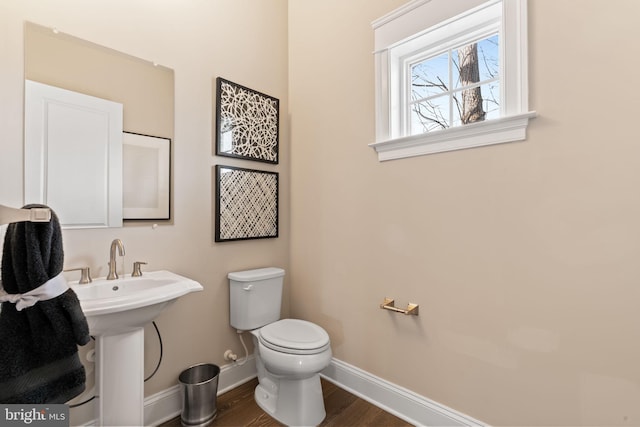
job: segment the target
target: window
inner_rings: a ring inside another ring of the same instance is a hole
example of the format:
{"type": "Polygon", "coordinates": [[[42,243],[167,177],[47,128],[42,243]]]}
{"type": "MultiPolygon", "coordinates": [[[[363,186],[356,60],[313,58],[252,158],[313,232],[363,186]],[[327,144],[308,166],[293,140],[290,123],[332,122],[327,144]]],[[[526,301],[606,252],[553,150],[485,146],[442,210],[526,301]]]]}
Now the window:
{"type": "Polygon", "coordinates": [[[452,2],[448,0],[415,0],[373,23],[376,41],[376,143],[370,144],[377,152],[380,161],[521,140],[525,139],[528,120],[536,114],[528,111],[526,47],[526,0],[470,0],[466,2],[452,2]]]}
{"type": "Polygon", "coordinates": [[[499,36],[495,34],[481,40],[454,47],[411,62],[407,65],[408,77],[403,87],[407,101],[404,114],[407,120],[407,134],[414,135],[500,117],[500,102],[499,45],[499,36]]]}

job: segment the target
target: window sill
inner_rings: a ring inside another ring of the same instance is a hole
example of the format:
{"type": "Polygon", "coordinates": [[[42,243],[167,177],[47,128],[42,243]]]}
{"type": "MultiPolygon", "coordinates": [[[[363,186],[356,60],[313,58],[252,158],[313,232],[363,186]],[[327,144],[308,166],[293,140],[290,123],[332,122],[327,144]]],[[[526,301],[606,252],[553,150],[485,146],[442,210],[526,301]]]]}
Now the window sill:
{"type": "Polygon", "coordinates": [[[378,160],[383,161],[464,149],[483,146],[519,141],[526,139],[526,130],[529,119],[536,117],[536,111],[503,117],[498,119],[432,132],[425,134],[397,138],[369,144],[378,154],[378,160]]]}

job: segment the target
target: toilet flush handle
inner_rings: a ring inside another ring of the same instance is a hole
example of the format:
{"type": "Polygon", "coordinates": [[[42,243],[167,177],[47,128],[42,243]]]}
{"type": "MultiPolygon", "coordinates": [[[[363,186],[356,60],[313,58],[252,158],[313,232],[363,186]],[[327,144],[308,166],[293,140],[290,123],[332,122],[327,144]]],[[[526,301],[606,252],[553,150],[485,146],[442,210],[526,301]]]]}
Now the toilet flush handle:
{"type": "Polygon", "coordinates": [[[253,289],[253,285],[249,284],[251,285],[248,285],[242,288],[243,290],[247,291],[251,291],[253,289]]]}

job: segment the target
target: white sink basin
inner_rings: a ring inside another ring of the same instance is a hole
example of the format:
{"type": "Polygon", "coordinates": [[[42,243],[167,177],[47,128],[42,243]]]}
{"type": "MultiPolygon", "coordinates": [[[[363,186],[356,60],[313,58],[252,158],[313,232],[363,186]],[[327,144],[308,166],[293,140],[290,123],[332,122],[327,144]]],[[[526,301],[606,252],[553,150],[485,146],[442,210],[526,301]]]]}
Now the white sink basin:
{"type": "Polygon", "coordinates": [[[168,271],[145,272],[142,277],[132,277],[128,274],[123,278],[111,280],[104,278],[95,279],[91,284],[69,284],[78,296],[83,311],[87,319],[91,334],[96,335],[112,333],[118,333],[128,330],[141,327],[150,322],[165,308],[178,298],[189,293],[204,290],[198,282],[168,271]]]}

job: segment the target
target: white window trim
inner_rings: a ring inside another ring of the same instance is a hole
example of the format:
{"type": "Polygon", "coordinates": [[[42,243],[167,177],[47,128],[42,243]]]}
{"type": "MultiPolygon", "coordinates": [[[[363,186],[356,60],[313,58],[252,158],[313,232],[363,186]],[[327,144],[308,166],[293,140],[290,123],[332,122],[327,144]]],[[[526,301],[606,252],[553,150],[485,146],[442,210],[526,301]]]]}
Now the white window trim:
{"type": "MultiPolygon", "coordinates": [[[[379,161],[389,160],[524,140],[529,119],[535,117],[536,113],[528,110],[528,81],[527,0],[502,0],[502,23],[501,27],[502,65],[501,81],[503,86],[503,108],[501,118],[412,136],[397,137],[393,135],[392,122],[398,115],[393,113],[398,104],[393,98],[390,78],[395,72],[391,68],[392,55],[391,50],[396,46],[414,38],[424,29],[424,23],[433,20],[434,8],[438,7],[438,0],[414,0],[372,23],[376,39],[375,50],[376,106],[376,142],[369,144],[378,154],[379,161]]],[[[475,9],[482,9],[500,0],[488,0],[475,9]]],[[[457,3],[449,0],[441,0],[440,4],[446,2],[450,5],[457,3]]]]}

